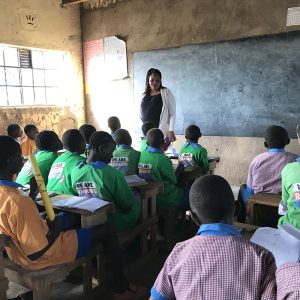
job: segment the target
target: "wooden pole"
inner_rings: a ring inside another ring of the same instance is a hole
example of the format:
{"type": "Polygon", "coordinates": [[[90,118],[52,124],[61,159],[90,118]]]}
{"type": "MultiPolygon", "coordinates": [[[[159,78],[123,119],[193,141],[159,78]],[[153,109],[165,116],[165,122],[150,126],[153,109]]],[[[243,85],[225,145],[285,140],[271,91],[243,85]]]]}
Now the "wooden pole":
{"type": "Polygon", "coordinates": [[[52,206],[47,192],[45,186],[44,181],[42,176],[38,165],[34,154],[30,154],[32,155],[29,155],[29,158],[34,175],[37,185],[39,191],[41,195],[42,200],[44,204],[48,217],[50,221],[53,221],[55,217],[55,214],[52,206]]]}

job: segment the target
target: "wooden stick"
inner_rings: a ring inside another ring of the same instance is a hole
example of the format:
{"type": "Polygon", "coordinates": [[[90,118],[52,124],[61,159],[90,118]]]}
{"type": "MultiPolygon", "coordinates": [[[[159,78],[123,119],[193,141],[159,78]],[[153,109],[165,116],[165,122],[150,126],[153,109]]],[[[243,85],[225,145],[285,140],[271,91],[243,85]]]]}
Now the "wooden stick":
{"type": "Polygon", "coordinates": [[[48,217],[50,221],[53,221],[55,217],[55,214],[52,206],[47,192],[45,186],[44,181],[42,176],[38,165],[34,154],[30,154],[32,155],[29,155],[29,158],[34,175],[37,185],[39,191],[41,195],[42,200],[44,204],[48,217]]]}

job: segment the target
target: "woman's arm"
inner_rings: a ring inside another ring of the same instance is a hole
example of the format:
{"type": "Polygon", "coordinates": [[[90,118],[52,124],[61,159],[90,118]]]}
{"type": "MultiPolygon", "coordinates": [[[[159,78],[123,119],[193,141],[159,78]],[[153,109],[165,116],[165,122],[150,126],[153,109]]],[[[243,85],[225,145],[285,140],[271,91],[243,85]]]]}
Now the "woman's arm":
{"type": "Polygon", "coordinates": [[[174,131],[176,116],[176,101],[174,96],[170,90],[166,88],[166,105],[168,110],[169,116],[169,127],[167,132],[166,133],[167,137],[168,137],[170,142],[172,142],[176,140],[176,135],[175,137],[174,131]]]}

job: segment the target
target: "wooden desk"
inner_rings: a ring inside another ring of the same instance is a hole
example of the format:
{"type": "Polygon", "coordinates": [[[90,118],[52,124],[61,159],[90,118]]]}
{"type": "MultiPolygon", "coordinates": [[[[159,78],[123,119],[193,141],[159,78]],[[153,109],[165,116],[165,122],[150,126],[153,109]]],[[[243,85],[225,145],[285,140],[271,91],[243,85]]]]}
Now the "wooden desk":
{"type": "MultiPolygon", "coordinates": [[[[208,159],[208,170],[207,174],[213,175],[214,173],[214,171],[217,165],[220,161],[220,157],[214,156],[209,156],[208,159]]],[[[176,170],[176,169],[178,165],[178,157],[173,157],[171,158],[174,170],[176,170]]],[[[192,167],[187,167],[186,166],[185,171],[190,172],[192,171],[197,172],[194,170],[199,169],[200,171],[202,170],[198,167],[194,167],[196,166],[192,167]]],[[[198,178],[200,176],[199,174],[198,178]]],[[[188,175],[191,176],[193,175],[188,175]]]]}
{"type": "Polygon", "coordinates": [[[245,239],[250,240],[252,237],[254,233],[259,227],[254,225],[242,223],[236,222],[234,222],[233,226],[238,230],[240,230],[242,235],[245,239]]]}
{"type": "Polygon", "coordinates": [[[281,195],[277,194],[263,193],[257,193],[249,198],[247,202],[247,210],[249,214],[249,218],[250,224],[259,225],[260,221],[258,217],[258,209],[259,205],[263,205],[269,207],[273,207],[278,208],[279,204],[281,200],[281,195]]]}
{"type": "Polygon", "coordinates": [[[3,256],[4,246],[6,246],[6,242],[5,237],[2,233],[0,236],[0,299],[4,299],[3,300],[7,299],[6,294],[7,289],[8,291],[8,281],[6,277],[4,275],[4,271],[3,256]]]}
{"type": "Polygon", "coordinates": [[[141,234],[141,249],[142,255],[149,251],[153,250],[156,246],[156,239],[157,225],[158,221],[156,209],[156,198],[157,194],[163,192],[163,184],[159,182],[152,181],[146,183],[148,184],[142,185],[132,186],[132,188],[136,189],[139,193],[141,197],[141,224],[145,224],[144,229],[141,234]],[[150,249],[148,250],[147,244],[147,240],[148,228],[150,228],[150,249]]]}
{"type": "MultiPolygon", "coordinates": [[[[73,213],[80,214],[81,218],[81,227],[84,228],[88,228],[103,224],[107,221],[108,214],[113,212],[113,204],[111,203],[105,206],[100,208],[93,212],[88,211],[75,208],[61,207],[55,206],[54,202],[60,200],[65,199],[69,197],[73,197],[73,195],[55,195],[57,196],[50,197],[50,198],[53,208],[59,210],[73,213]]],[[[43,206],[43,202],[41,201],[37,201],[38,204],[43,206]]]]}

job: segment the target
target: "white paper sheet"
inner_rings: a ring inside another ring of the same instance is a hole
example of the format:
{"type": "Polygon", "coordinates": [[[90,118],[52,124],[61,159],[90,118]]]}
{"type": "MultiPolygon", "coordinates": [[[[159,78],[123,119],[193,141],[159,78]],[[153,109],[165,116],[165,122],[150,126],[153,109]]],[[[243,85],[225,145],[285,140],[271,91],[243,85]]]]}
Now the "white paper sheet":
{"type": "Polygon", "coordinates": [[[108,202],[97,198],[81,197],[74,196],[66,199],[56,201],[52,202],[54,206],[60,207],[75,208],[85,210],[92,212],[96,211],[98,209],[105,206],[106,205],[110,203],[108,202]]]}
{"type": "Polygon", "coordinates": [[[135,174],[133,175],[131,175],[125,176],[125,178],[129,186],[140,185],[144,185],[148,183],[143,179],[137,175],[135,174]]]}
{"type": "Polygon", "coordinates": [[[290,228],[280,228],[278,229],[266,227],[263,227],[256,230],[256,231],[251,239],[252,242],[257,244],[267,249],[274,255],[276,262],[277,267],[280,267],[282,264],[290,262],[293,263],[299,261],[300,253],[300,240],[296,237],[292,235],[294,230],[290,228]]]}

